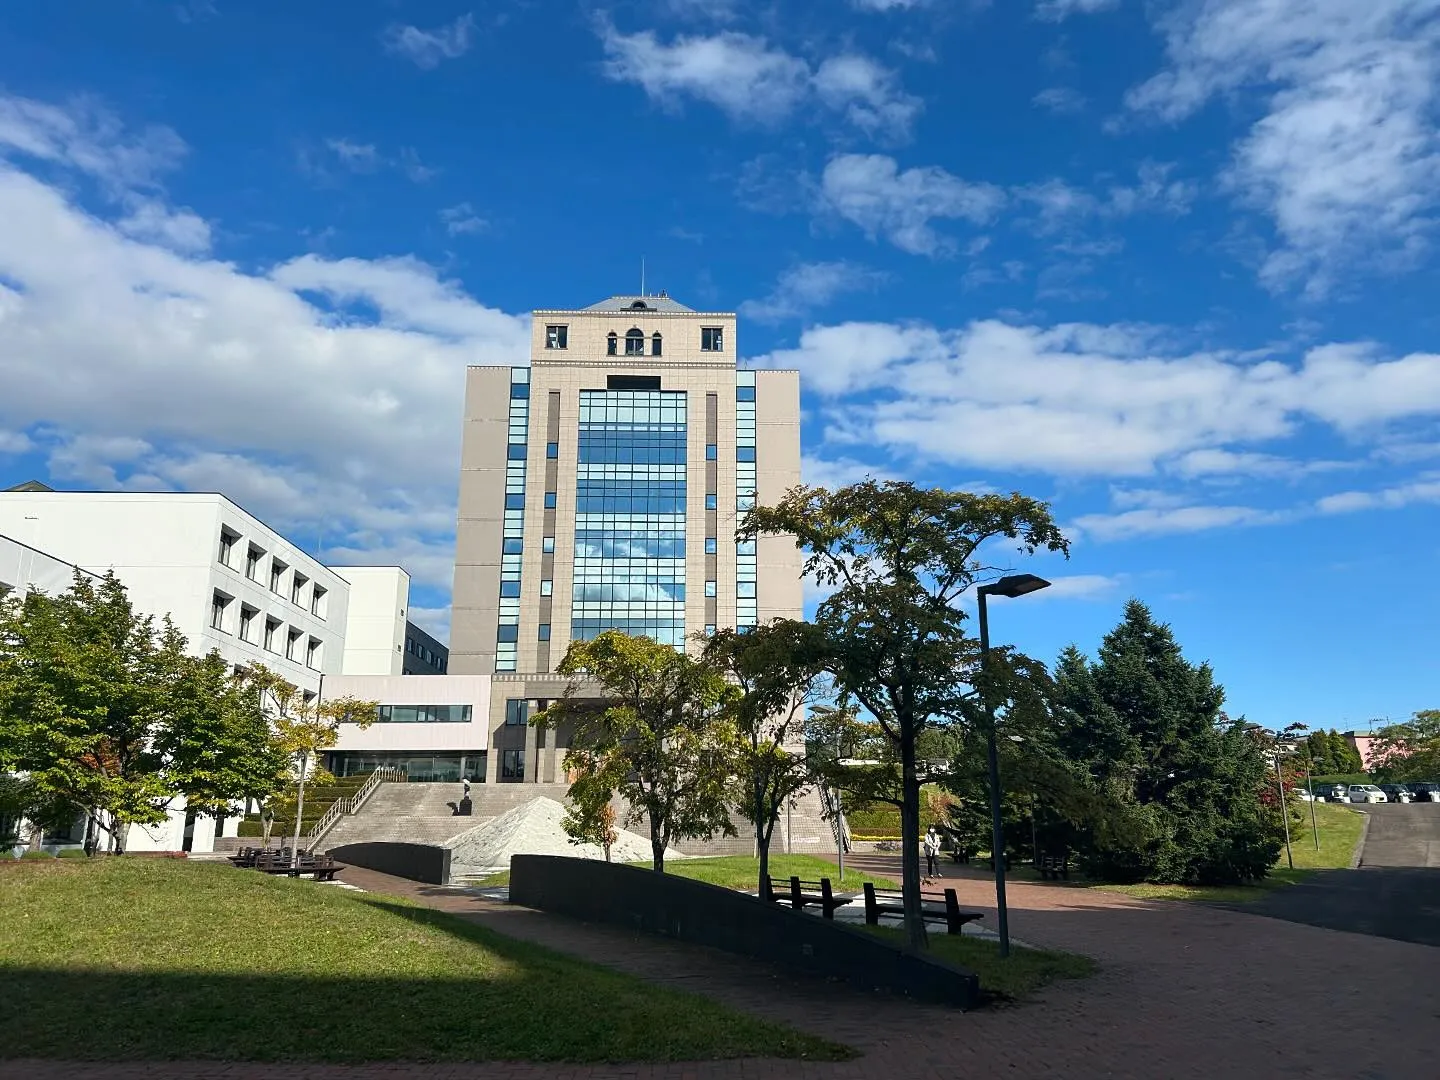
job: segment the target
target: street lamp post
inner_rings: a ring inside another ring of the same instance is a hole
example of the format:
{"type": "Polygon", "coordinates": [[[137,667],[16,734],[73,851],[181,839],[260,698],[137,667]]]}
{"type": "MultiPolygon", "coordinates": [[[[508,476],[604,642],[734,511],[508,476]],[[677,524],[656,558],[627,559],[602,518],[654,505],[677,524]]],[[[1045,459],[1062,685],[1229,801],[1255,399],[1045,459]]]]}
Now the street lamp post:
{"type": "MultiPolygon", "coordinates": [[[[994,869],[998,918],[999,949],[1002,959],[1009,956],[1008,910],[1006,900],[1002,811],[997,742],[997,723],[987,686],[982,692],[987,724],[987,748],[992,826],[992,862],[994,869]]],[[[982,678],[989,672],[989,636],[987,602],[989,596],[1019,597],[1048,587],[1050,583],[1034,575],[1024,574],[1008,576],[977,589],[982,678]]]]}

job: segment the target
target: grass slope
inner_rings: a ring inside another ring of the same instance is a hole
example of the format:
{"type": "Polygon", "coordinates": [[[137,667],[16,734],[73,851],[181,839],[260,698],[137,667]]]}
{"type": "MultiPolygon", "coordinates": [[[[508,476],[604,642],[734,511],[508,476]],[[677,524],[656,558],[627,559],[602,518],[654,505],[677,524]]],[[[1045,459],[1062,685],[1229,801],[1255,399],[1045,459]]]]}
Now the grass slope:
{"type": "MultiPolygon", "coordinates": [[[[758,859],[750,856],[724,856],[667,861],[665,873],[737,890],[755,890],[758,884],[758,859]]],[[[800,877],[804,880],[816,880],[829,876],[836,891],[858,891],[864,882],[870,881],[880,888],[899,888],[898,884],[890,879],[849,869],[841,881],[835,863],[820,857],[802,854],[777,854],[770,857],[769,874],[777,878],[800,877]]],[[[489,887],[509,885],[509,872],[505,871],[479,879],[474,884],[489,887]]],[[[627,865],[649,870],[651,864],[648,860],[627,865]]]]}
{"type": "Polygon", "coordinates": [[[1302,822],[1298,827],[1292,826],[1291,845],[1295,868],[1291,870],[1283,850],[1278,864],[1263,881],[1250,885],[1228,886],[1195,886],[1154,884],[1120,885],[1097,885],[1092,887],[1145,899],[1172,899],[1220,902],[1246,902],[1256,899],[1269,890],[1302,881],[1317,870],[1348,868],[1363,831],[1364,815],[1341,804],[1313,803],[1319,842],[1317,851],[1311,826],[1310,803],[1301,806],[1302,822]]]}
{"type": "Polygon", "coordinates": [[[701,997],[674,992],[499,935],[463,920],[401,901],[209,864],[133,858],[9,863],[0,866],[0,977],[7,1020],[0,1056],[78,1059],[393,1060],[677,1061],[759,1055],[836,1060],[850,1055],[845,1048],[726,1009],[701,997]]]}

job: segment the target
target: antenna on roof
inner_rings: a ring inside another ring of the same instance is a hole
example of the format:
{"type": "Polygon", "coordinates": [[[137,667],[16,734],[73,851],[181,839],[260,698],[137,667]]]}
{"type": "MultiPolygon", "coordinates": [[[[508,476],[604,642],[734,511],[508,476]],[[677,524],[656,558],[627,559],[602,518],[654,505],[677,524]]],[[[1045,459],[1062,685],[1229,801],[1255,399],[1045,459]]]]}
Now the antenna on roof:
{"type": "Polygon", "coordinates": [[[645,290],[645,261],[643,255],[642,257],[640,288],[640,296],[643,297],[646,295],[645,290]]]}

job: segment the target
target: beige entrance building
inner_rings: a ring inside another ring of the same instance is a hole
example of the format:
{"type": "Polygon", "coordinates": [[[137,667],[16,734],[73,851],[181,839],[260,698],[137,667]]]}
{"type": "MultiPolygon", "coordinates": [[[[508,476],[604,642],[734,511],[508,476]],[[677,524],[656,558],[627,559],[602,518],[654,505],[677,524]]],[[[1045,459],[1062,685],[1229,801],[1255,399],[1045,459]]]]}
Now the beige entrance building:
{"type": "Polygon", "coordinates": [[[525,723],[530,711],[561,693],[566,682],[553,674],[569,643],[614,628],[689,649],[707,631],[802,615],[801,560],[792,540],[778,536],[736,542],[736,521],[754,501],[772,502],[801,480],[798,372],[739,368],[734,313],[695,311],[662,295],[613,297],[585,309],[534,311],[530,364],[525,367],[470,367],[467,377],[449,671],[457,675],[489,675],[493,681],[485,782],[563,784],[564,733],[538,731],[525,723]]]}

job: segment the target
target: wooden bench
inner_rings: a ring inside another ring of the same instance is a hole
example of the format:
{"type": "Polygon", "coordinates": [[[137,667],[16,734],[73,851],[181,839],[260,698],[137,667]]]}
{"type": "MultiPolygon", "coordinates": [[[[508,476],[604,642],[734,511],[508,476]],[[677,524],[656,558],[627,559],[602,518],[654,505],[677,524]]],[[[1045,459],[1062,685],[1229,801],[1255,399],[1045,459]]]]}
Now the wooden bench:
{"type": "MultiPolygon", "coordinates": [[[[983,913],[960,911],[955,889],[945,889],[943,901],[922,897],[921,909],[924,920],[928,922],[945,923],[949,935],[961,934],[964,924],[983,918],[983,913]]],[[[877,890],[871,882],[865,882],[864,887],[866,924],[878,926],[881,915],[904,915],[903,894],[896,890],[877,890]]]]}
{"type": "Polygon", "coordinates": [[[796,910],[802,910],[807,906],[821,906],[824,919],[833,919],[835,910],[851,902],[851,897],[835,898],[830,878],[823,878],[818,881],[807,881],[793,875],[788,879],[772,877],[768,879],[771,899],[779,903],[788,903],[796,910]]]}
{"type": "Polygon", "coordinates": [[[1064,879],[1068,880],[1069,872],[1068,855],[1050,853],[1041,855],[1037,868],[1042,878],[1048,880],[1064,879]]]}
{"type": "Polygon", "coordinates": [[[292,859],[290,851],[257,853],[247,862],[235,862],[238,867],[255,869],[267,874],[297,877],[311,875],[318,881],[331,881],[346,867],[327,856],[317,856],[302,851],[298,859],[292,859]]]}

